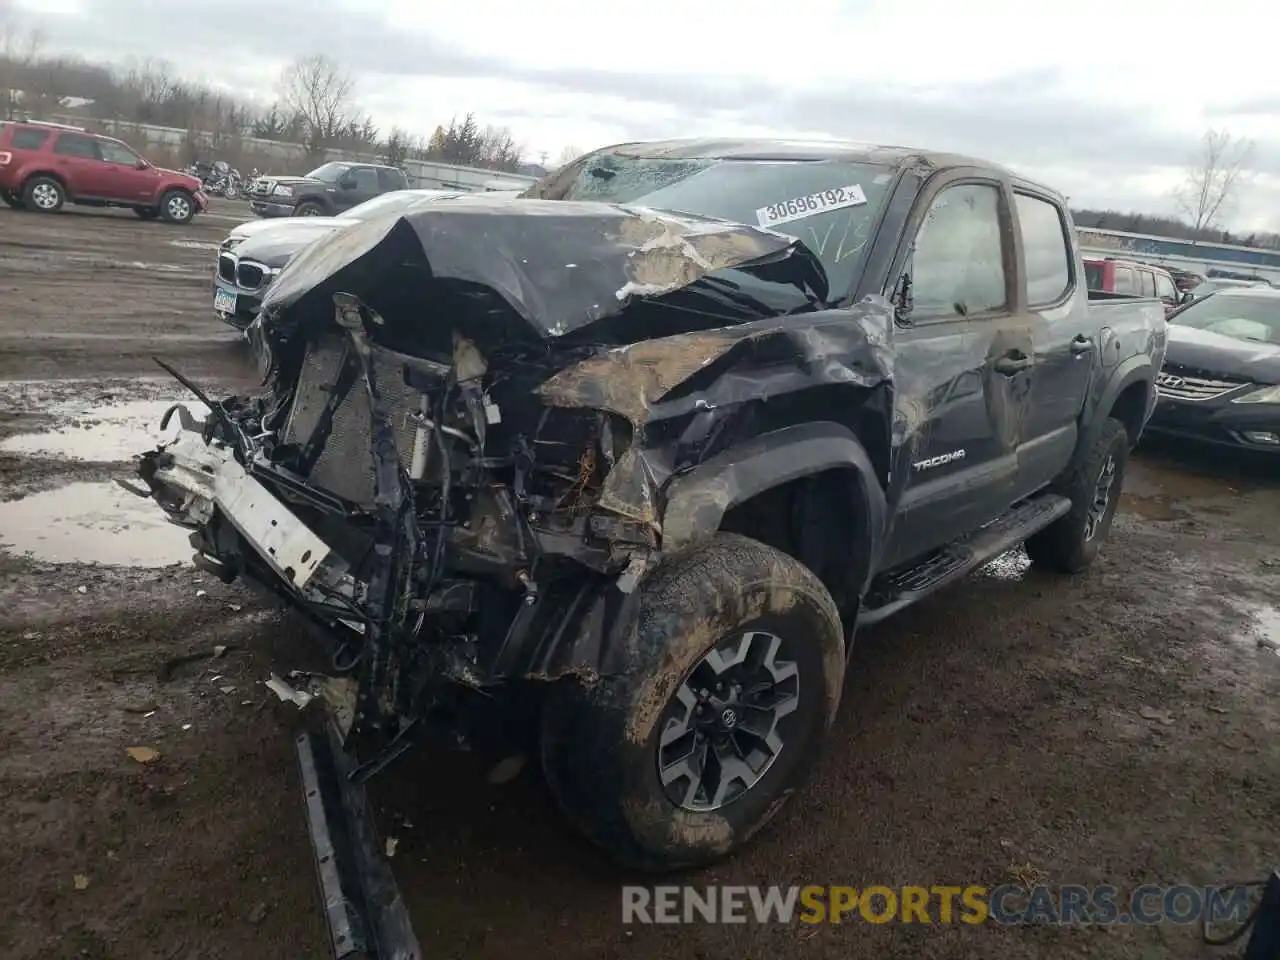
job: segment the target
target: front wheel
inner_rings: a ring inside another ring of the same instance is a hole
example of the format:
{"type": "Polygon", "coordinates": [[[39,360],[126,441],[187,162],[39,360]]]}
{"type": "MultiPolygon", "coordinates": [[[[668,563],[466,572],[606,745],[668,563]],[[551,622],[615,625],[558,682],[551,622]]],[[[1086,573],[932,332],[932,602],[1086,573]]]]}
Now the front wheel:
{"type": "Polygon", "coordinates": [[[295,208],[294,216],[305,217],[324,215],[324,208],[318,203],[314,201],[304,201],[295,208]]]}
{"type": "Polygon", "coordinates": [[[1068,513],[1028,539],[1025,546],[1033,565],[1046,570],[1062,573],[1077,573],[1087,568],[1096,557],[1101,544],[1108,534],[1120,499],[1130,445],[1126,429],[1120,421],[1110,418],[1105,421],[1090,450],[1054,489],[1071,500],[1072,508],[1068,513]]]}
{"type": "Polygon", "coordinates": [[[183,190],[172,190],[165,193],[161,198],[159,209],[160,215],[168,222],[181,225],[189,222],[195,214],[195,204],[193,198],[183,190]]]}
{"type": "Polygon", "coordinates": [[[636,609],[618,640],[626,662],[598,679],[563,681],[549,691],[541,726],[541,754],[548,782],[561,808],[588,837],[623,865],[654,871],[702,866],[727,855],[768,823],[815,766],[839,702],[845,666],[843,630],[835,605],[822,583],[798,561],[764,544],[737,535],[719,534],[706,543],[665,562],[642,583],[636,609]]]}

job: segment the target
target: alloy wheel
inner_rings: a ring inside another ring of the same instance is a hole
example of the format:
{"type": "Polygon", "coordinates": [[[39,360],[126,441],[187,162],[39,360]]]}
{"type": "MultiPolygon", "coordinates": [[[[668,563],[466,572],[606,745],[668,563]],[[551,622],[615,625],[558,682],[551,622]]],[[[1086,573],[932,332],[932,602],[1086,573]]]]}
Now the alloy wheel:
{"type": "Polygon", "coordinates": [[[785,747],[785,719],[795,713],[799,704],[799,665],[785,658],[786,646],[782,639],[765,631],[731,635],[707,653],[691,670],[663,712],[657,749],[658,772],[665,794],[677,807],[694,812],[714,811],[744,795],[758,783],[785,747]]]}

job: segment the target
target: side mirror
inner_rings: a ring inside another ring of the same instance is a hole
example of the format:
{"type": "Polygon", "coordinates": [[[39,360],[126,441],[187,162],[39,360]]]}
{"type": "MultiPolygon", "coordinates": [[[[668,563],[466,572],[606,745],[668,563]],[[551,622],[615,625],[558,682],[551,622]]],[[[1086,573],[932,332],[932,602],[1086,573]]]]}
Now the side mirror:
{"type": "Polygon", "coordinates": [[[149,169],[151,165],[147,160],[139,158],[134,165],[136,170],[144,170],[149,169]]]}
{"type": "Polygon", "coordinates": [[[339,185],[342,190],[350,190],[355,189],[356,185],[357,185],[355,179],[351,177],[344,177],[339,180],[339,185]]]}
{"type": "Polygon", "coordinates": [[[1191,291],[1186,291],[1181,296],[1179,300],[1180,305],[1185,305],[1191,302],[1194,298],[1194,293],[1191,291]]]}

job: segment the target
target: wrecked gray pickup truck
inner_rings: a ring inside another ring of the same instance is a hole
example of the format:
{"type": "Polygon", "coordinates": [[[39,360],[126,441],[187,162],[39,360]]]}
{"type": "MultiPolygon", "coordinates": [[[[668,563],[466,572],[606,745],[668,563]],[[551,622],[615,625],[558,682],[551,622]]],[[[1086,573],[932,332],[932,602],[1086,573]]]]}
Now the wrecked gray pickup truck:
{"type": "Polygon", "coordinates": [[[741,844],[773,816],[813,765],[839,702],[854,625],[879,620],[1023,540],[1035,564],[1069,573],[1088,566],[1112,522],[1128,453],[1151,413],[1164,346],[1164,311],[1154,299],[1089,304],[1070,217],[1061,196],[980,161],[903,149],[819,144],[684,141],[611,147],[583,157],[515,199],[460,198],[334,232],[300,252],[273,284],[249,333],[265,379],[263,395],[213,400],[213,414],[141,460],[140,474],[173,520],[192,528],[202,567],[269,586],[310,619],[328,649],[331,671],[317,680],[361,776],[383,767],[428,728],[462,736],[490,705],[535,701],[541,757],[552,791],[571,819],[620,862],[656,869],[704,864],[741,844]]]}

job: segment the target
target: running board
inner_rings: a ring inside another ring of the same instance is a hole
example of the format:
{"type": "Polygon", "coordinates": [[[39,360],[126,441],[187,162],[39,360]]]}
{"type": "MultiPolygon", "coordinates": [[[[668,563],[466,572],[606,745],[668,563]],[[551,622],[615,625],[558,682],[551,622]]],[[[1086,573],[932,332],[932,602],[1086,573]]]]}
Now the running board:
{"type": "Polygon", "coordinates": [[[350,782],[353,764],[326,723],[324,729],[298,735],[296,742],[306,811],[334,960],[421,960],[422,954],[389,865],[381,851],[363,787],[350,782]]]}
{"type": "Polygon", "coordinates": [[[894,614],[946,585],[967,575],[983,564],[1011,548],[1069,512],[1072,501],[1058,495],[1046,494],[1020,504],[995,521],[929,555],[922,561],[879,574],[873,583],[858,621],[859,626],[874,624],[894,614]]]}

